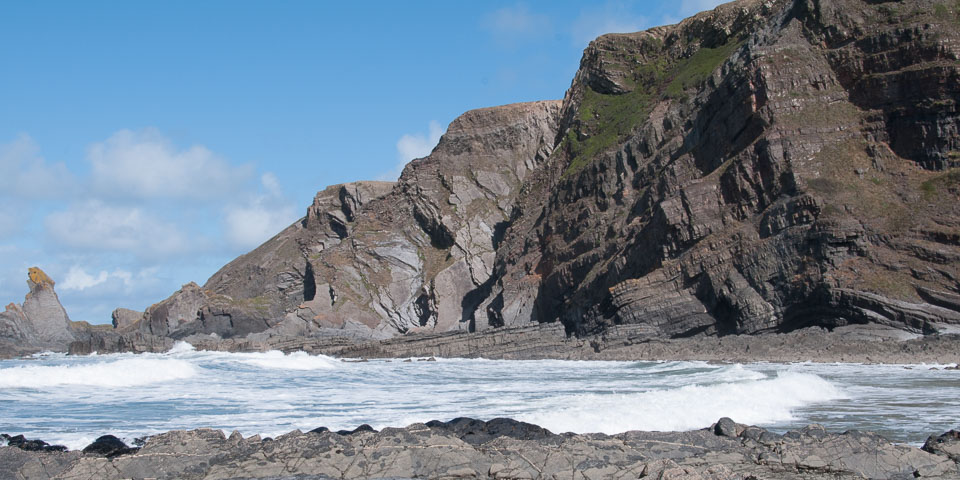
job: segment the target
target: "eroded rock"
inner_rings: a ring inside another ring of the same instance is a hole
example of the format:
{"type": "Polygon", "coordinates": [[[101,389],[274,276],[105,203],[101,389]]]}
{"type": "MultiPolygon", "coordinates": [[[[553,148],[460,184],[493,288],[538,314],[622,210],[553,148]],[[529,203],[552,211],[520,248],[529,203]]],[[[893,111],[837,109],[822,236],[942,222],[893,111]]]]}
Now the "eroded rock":
{"type": "Polygon", "coordinates": [[[469,419],[457,419],[450,422],[433,422],[375,431],[360,428],[343,435],[319,429],[309,433],[293,432],[271,439],[245,438],[235,432],[228,439],[222,432],[210,430],[176,431],[149,437],[140,451],[111,457],[88,456],[80,459],[72,452],[27,452],[11,447],[0,448],[0,475],[12,478],[101,478],[105,480],[127,478],[198,479],[233,478],[592,478],[723,479],[772,478],[785,479],[890,478],[956,478],[960,473],[952,459],[912,447],[892,444],[874,434],[858,432],[829,433],[815,427],[792,431],[782,435],[734,423],[738,436],[716,435],[712,429],[684,432],[627,432],[616,435],[592,434],[553,434],[537,426],[505,419],[486,422],[469,419]],[[51,466],[49,474],[36,468],[40,464],[51,466]]]}

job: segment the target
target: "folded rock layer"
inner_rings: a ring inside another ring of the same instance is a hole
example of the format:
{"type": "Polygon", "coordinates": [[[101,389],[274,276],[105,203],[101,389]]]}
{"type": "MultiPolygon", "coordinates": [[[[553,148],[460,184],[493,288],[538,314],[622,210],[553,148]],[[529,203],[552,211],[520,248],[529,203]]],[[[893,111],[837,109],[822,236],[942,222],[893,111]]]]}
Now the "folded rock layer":
{"type": "Polygon", "coordinates": [[[397,183],[363,182],[333,186],[319,193],[304,219],[217,272],[202,288],[192,284],[146,311],[138,322],[122,311],[124,332],[187,340],[323,336],[378,340],[414,332],[469,331],[559,322],[569,334],[593,334],[621,324],[648,337],[749,334],[872,323],[920,334],[957,331],[960,325],[960,145],[957,103],[960,98],[960,6],[949,0],[865,1],[861,0],[739,0],[674,24],[636,33],[603,35],[590,44],[564,100],[517,104],[468,112],[453,122],[432,153],[407,165],[397,183]]]}

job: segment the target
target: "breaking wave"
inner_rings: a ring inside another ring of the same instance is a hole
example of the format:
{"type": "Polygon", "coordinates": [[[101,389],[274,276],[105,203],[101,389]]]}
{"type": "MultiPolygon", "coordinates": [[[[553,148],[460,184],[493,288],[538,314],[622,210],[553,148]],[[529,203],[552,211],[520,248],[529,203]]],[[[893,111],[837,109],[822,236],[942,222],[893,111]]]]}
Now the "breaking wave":
{"type": "Polygon", "coordinates": [[[339,362],[330,357],[319,355],[310,355],[304,352],[296,352],[288,354],[278,351],[269,351],[260,353],[247,353],[233,354],[232,357],[241,363],[262,368],[288,370],[327,370],[335,368],[339,362]]]}
{"type": "Polygon", "coordinates": [[[549,411],[545,410],[522,416],[524,420],[537,424],[556,432],[599,432],[612,434],[630,430],[663,431],[680,431],[707,427],[721,417],[730,417],[741,423],[761,425],[795,420],[794,410],[811,404],[846,398],[839,387],[817,375],[787,371],[772,378],[705,385],[688,385],[683,387],[626,394],[602,395],[590,394],[550,400],[567,405],[549,411]]]}
{"type": "Polygon", "coordinates": [[[176,359],[146,358],[122,358],[114,361],[75,365],[35,366],[31,365],[11,367],[0,369],[0,388],[24,388],[41,389],[60,386],[129,387],[186,379],[197,375],[197,368],[188,361],[176,359]]]}

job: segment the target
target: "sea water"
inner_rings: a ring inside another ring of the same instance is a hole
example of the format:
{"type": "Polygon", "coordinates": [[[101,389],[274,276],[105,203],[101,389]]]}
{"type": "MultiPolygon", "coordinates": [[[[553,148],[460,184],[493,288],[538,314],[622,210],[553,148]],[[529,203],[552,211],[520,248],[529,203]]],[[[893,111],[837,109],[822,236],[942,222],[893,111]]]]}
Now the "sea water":
{"type": "Polygon", "coordinates": [[[629,430],[671,431],[704,428],[723,416],[779,432],[817,422],[833,432],[854,429],[878,432],[897,442],[920,444],[928,435],[960,427],[960,371],[927,365],[798,364],[711,364],[699,362],[503,361],[476,359],[403,359],[354,362],[304,354],[202,352],[181,343],[168,353],[74,356],[47,354],[0,362],[0,432],[18,434],[80,449],[102,434],[113,434],[130,442],[139,437],[175,429],[212,428],[266,436],[316,428],[352,429],[364,422],[378,428],[466,416],[482,419],[508,417],[538,424],[554,432],[592,432],[617,433],[629,430]]]}

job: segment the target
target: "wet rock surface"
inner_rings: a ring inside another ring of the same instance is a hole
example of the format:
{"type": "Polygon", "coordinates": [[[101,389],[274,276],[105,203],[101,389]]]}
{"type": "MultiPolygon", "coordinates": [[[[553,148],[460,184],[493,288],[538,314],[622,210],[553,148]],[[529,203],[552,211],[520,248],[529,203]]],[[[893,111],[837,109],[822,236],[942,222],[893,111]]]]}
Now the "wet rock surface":
{"type": "Polygon", "coordinates": [[[135,452],[139,449],[129,447],[120,439],[112,435],[105,435],[98,438],[92,443],[81,451],[85,454],[92,454],[101,455],[107,457],[114,457],[119,455],[123,455],[135,452]]]}
{"type": "Polygon", "coordinates": [[[141,450],[109,457],[72,452],[30,452],[14,447],[0,448],[0,475],[7,478],[51,479],[111,479],[134,478],[183,479],[364,479],[383,478],[596,479],[600,478],[701,479],[763,479],[960,478],[957,463],[946,455],[927,452],[914,447],[892,444],[874,434],[863,432],[830,433],[815,424],[782,435],[723,419],[710,428],[688,432],[627,432],[616,435],[552,433],[534,425],[503,419],[492,420],[458,419],[448,422],[433,422],[377,431],[362,429],[344,435],[320,429],[306,433],[295,431],[269,440],[210,430],[174,431],[149,437],[141,450]]]}

